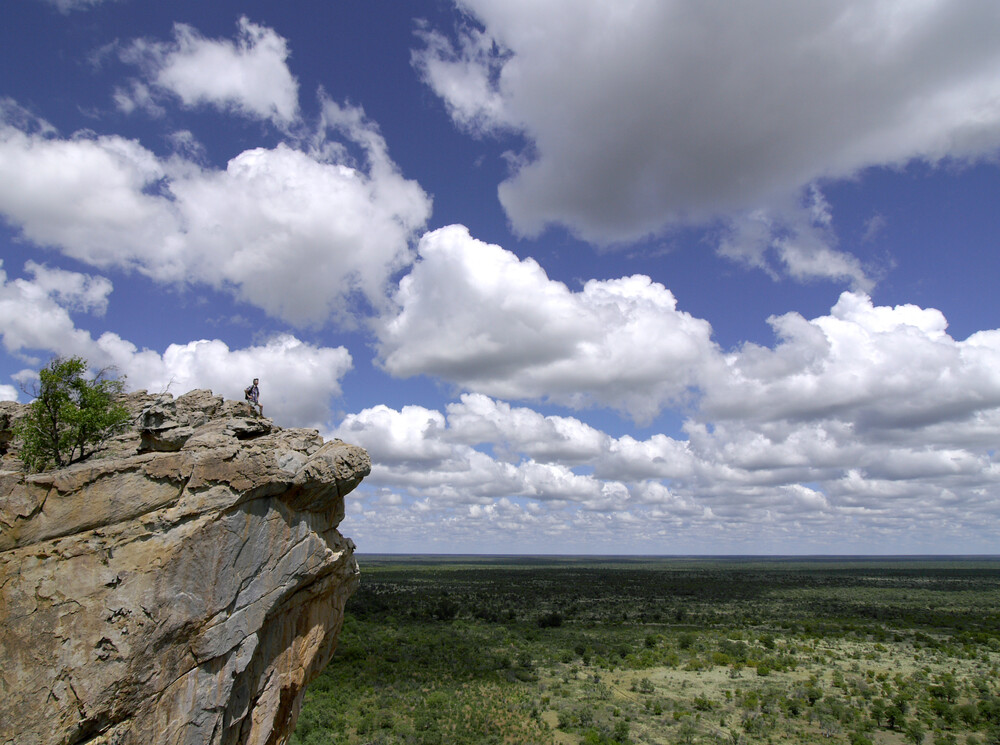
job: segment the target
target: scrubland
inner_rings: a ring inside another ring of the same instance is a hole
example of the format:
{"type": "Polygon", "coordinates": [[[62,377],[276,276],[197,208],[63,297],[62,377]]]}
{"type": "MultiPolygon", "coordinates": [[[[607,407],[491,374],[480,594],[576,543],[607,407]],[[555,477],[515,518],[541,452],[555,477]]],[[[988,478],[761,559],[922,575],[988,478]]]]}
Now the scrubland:
{"type": "Polygon", "coordinates": [[[292,744],[324,744],[611,743],[910,743],[986,745],[1000,743],[1000,559],[595,559],[362,556],[363,584],[349,602],[337,653],[327,669],[310,685],[292,744]]]}

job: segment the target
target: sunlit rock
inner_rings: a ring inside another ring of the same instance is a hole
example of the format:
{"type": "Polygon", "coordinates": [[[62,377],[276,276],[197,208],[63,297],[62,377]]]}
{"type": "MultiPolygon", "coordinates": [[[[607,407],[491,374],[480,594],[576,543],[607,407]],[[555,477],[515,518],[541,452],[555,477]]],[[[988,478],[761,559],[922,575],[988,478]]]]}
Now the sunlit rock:
{"type": "Polygon", "coordinates": [[[204,390],[177,397],[137,394],[130,398],[138,429],[113,442],[106,455],[62,470],[24,476],[10,453],[3,455],[0,493],[0,744],[99,743],[283,743],[291,733],[305,686],[325,665],[334,651],[345,601],[359,583],[353,543],[338,532],[346,496],[371,470],[366,451],[336,440],[325,443],[315,430],[285,430],[254,414],[245,402],[228,402],[204,390]]]}

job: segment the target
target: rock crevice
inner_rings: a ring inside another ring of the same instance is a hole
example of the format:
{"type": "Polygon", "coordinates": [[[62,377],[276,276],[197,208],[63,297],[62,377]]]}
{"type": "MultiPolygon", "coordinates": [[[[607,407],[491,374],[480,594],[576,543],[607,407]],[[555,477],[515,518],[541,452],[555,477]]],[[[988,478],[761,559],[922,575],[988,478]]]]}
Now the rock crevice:
{"type": "MultiPolygon", "coordinates": [[[[344,498],[371,470],[365,450],[338,441],[324,442],[316,431],[278,428],[241,402],[227,402],[203,390],[179,397],[132,395],[137,428],[115,441],[108,456],[49,473],[24,476],[7,453],[0,467],[0,533],[0,743],[21,745],[166,743],[273,744],[286,742],[294,725],[304,687],[332,657],[346,600],[359,582],[353,543],[336,529],[344,516],[344,498]]],[[[8,421],[16,419],[16,410],[5,411],[8,421]]]]}

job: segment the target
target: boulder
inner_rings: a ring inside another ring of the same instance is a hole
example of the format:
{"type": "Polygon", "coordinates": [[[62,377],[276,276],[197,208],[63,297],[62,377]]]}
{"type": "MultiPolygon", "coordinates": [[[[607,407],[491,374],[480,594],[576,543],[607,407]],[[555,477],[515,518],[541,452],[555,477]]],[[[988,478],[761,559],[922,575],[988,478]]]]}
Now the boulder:
{"type": "Polygon", "coordinates": [[[338,440],[325,442],[315,430],[283,429],[254,414],[245,402],[226,402],[205,390],[179,397],[135,395],[145,406],[136,414],[137,428],[109,447],[110,457],[97,457],[65,469],[26,476],[6,459],[0,478],[0,739],[4,745],[285,743],[291,734],[306,684],[326,665],[333,653],[345,602],[359,581],[353,543],[336,530],[344,515],[344,498],[371,470],[366,451],[338,440]]]}

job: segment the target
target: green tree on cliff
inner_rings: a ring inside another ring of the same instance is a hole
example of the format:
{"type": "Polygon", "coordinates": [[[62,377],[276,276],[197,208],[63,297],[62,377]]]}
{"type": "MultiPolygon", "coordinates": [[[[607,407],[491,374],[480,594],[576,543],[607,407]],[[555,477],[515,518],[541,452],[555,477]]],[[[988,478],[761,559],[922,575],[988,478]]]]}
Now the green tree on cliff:
{"type": "Polygon", "coordinates": [[[79,357],[55,357],[39,372],[39,380],[28,393],[34,396],[34,400],[16,426],[15,435],[20,441],[20,457],[29,470],[43,470],[51,466],[61,467],[83,460],[103,446],[109,437],[122,430],[129,421],[130,414],[118,400],[124,389],[124,379],[109,378],[107,369],[100,371],[91,379],[86,378],[87,362],[79,357]]]}

